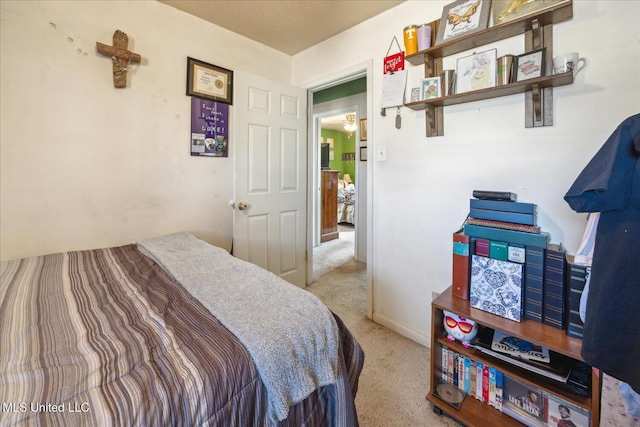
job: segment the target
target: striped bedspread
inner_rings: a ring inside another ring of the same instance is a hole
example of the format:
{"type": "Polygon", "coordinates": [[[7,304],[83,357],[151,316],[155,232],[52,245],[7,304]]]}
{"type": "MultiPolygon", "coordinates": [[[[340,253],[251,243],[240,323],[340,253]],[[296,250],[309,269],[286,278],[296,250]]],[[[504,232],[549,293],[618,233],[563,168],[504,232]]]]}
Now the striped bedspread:
{"type": "Polygon", "coordinates": [[[55,254],[0,263],[0,425],[28,425],[167,426],[171,425],[252,426],[354,426],[358,424],[353,401],[364,356],[360,347],[341,321],[336,317],[340,338],[338,381],[315,391],[304,400],[290,408],[288,417],[280,423],[267,416],[268,394],[248,351],[198,300],[194,298],[162,268],[131,244],[122,247],[55,254]]]}

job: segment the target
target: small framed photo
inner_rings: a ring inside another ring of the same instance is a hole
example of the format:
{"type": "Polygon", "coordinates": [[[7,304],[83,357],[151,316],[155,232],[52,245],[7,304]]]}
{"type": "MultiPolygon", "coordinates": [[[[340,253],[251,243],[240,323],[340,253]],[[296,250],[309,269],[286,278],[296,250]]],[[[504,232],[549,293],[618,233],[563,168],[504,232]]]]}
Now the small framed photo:
{"type": "Polygon", "coordinates": [[[419,87],[415,87],[411,89],[411,102],[416,102],[421,100],[421,96],[420,91],[421,93],[421,88],[419,87]]]}
{"type": "Polygon", "coordinates": [[[361,119],[360,120],[360,141],[367,141],[367,119],[365,118],[361,119]]]}
{"type": "Polygon", "coordinates": [[[360,161],[367,161],[367,147],[365,146],[361,146],[360,148],[359,146],[360,152],[360,161]]]}
{"type": "Polygon", "coordinates": [[[521,81],[533,78],[544,76],[544,67],[546,48],[535,50],[515,57],[515,81],[521,81]]]}
{"type": "Polygon", "coordinates": [[[428,100],[440,97],[441,95],[441,80],[439,76],[437,77],[429,77],[421,80],[421,92],[422,100],[428,100]]]}
{"type": "Polygon", "coordinates": [[[496,86],[496,73],[497,49],[492,49],[482,52],[473,54],[469,56],[457,59],[456,68],[456,93],[462,93],[489,88],[496,86]]]}
{"type": "Polygon", "coordinates": [[[464,35],[470,34],[488,28],[491,5],[491,0],[459,0],[444,6],[443,12],[438,31],[435,45],[440,44],[445,41],[464,35]]]}
{"type": "Polygon", "coordinates": [[[232,105],[233,101],[233,71],[220,67],[189,57],[188,56],[187,75],[187,86],[186,95],[213,101],[232,105]]]}

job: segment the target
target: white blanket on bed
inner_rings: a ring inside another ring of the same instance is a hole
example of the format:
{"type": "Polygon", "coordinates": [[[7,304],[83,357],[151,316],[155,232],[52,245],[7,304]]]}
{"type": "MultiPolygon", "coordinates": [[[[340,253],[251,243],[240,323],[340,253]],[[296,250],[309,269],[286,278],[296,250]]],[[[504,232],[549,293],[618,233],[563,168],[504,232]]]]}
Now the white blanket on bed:
{"type": "Polygon", "coordinates": [[[138,246],[144,253],[166,269],[224,325],[245,345],[254,360],[261,378],[269,394],[269,414],[281,421],[287,417],[290,406],[302,400],[319,387],[334,383],[337,377],[339,336],[338,329],[332,314],[320,300],[310,293],[294,286],[266,270],[232,256],[224,250],[210,245],[187,233],[178,233],[167,236],[138,242],[138,246]]]}

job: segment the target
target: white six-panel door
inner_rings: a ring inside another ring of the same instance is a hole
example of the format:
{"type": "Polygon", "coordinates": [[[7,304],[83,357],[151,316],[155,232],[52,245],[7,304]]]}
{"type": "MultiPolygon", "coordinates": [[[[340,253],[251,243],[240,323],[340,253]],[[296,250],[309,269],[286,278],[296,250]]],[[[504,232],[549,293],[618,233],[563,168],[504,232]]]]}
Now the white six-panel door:
{"type": "Polygon", "coordinates": [[[306,278],[306,175],[307,153],[306,135],[307,117],[307,97],[306,90],[245,73],[235,72],[234,84],[235,142],[235,167],[233,253],[238,257],[263,267],[297,286],[304,287],[306,278]]]}

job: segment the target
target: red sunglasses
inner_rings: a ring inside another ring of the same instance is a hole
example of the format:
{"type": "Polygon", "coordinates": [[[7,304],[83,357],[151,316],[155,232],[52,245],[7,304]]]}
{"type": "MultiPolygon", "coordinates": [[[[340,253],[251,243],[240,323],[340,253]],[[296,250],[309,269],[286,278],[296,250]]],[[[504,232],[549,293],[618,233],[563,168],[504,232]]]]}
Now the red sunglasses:
{"type": "Polygon", "coordinates": [[[451,328],[455,328],[457,325],[461,331],[466,334],[466,333],[470,333],[472,330],[474,325],[467,322],[463,321],[458,322],[453,318],[449,316],[445,316],[445,320],[447,325],[451,328]]]}

